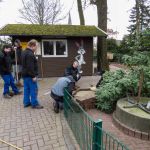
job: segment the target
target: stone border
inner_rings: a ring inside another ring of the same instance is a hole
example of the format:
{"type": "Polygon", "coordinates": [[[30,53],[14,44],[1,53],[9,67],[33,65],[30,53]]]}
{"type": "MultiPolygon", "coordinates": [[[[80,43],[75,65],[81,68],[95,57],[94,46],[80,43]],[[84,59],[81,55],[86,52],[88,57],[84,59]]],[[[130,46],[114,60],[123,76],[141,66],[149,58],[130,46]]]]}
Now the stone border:
{"type": "Polygon", "coordinates": [[[150,142],[150,133],[143,132],[136,130],[133,129],[125,125],[118,120],[115,115],[115,111],[113,114],[113,121],[116,126],[122,131],[124,131],[122,132],[130,136],[144,140],[149,140],[150,142]]]}

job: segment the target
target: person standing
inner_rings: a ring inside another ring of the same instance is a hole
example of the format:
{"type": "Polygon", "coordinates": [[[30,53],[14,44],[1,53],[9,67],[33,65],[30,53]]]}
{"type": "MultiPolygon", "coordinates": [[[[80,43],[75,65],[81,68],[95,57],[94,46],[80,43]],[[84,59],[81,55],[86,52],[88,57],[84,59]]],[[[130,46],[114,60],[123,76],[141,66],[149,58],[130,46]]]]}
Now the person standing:
{"type": "Polygon", "coordinates": [[[12,62],[11,53],[12,46],[10,45],[4,45],[2,51],[0,53],[0,74],[4,82],[4,89],[3,94],[4,98],[11,98],[10,92],[9,89],[10,85],[14,93],[13,94],[17,95],[22,93],[23,92],[19,91],[14,82],[14,79],[11,73],[12,62]]]}
{"type": "Polygon", "coordinates": [[[20,83],[22,71],[21,59],[22,51],[21,43],[19,39],[16,39],[14,42],[14,48],[13,46],[14,51],[13,60],[13,70],[14,76],[16,83],[17,86],[20,87],[22,86],[21,81],[20,83]]]}
{"type": "Polygon", "coordinates": [[[38,47],[38,42],[35,40],[33,39],[28,42],[26,50],[25,49],[22,53],[22,73],[24,88],[24,96],[23,101],[24,107],[32,106],[32,108],[37,109],[41,109],[44,107],[40,105],[37,98],[38,94],[37,75],[38,77],[38,66],[36,58],[34,53],[35,53],[38,47]]]}

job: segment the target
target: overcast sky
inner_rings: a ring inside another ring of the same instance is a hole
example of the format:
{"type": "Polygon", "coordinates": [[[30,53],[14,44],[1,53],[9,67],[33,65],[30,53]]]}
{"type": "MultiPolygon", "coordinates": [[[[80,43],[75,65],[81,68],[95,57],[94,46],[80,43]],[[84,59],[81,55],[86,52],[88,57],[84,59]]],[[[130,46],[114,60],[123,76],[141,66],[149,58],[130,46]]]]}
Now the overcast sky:
{"type": "MultiPolygon", "coordinates": [[[[128,33],[127,31],[127,27],[129,24],[129,10],[133,7],[134,3],[134,0],[108,0],[108,18],[112,21],[108,21],[108,28],[110,28],[119,32],[119,34],[117,37],[117,39],[122,39],[123,35],[128,33]]],[[[23,22],[22,21],[18,12],[19,11],[17,10],[22,8],[22,5],[21,0],[2,0],[4,1],[0,3],[0,28],[6,24],[10,23],[10,24],[19,22],[23,22]]],[[[79,18],[78,16],[76,4],[76,0],[60,0],[65,3],[65,5],[66,11],[70,10],[71,6],[72,7],[71,11],[71,15],[72,23],[77,25],[78,23],[79,25],[79,18]],[[73,8],[72,6],[73,4],[73,8]]],[[[85,21],[86,25],[97,25],[96,7],[91,6],[93,7],[88,7],[84,12],[85,17],[85,21]]],[[[67,23],[67,19],[63,21],[63,23],[67,23]]]]}

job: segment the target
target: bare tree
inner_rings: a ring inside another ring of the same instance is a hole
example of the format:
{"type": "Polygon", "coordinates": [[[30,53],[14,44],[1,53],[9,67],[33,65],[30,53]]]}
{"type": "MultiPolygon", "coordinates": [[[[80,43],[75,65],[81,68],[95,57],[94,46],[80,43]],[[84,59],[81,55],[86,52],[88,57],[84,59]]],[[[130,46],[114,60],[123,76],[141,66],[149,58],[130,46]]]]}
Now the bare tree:
{"type": "MultiPolygon", "coordinates": [[[[87,5],[92,4],[90,5],[95,5],[97,9],[98,26],[100,28],[104,31],[107,32],[107,0],[84,0],[84,4],[87,5]]],[[[103,70],[107,70],[109,68],[107,58],[107,50],[106,37],[98,37],[97,42],[97,69],[98,71],[103,70]]]]}
{"type": "MultiPolygon", "coordinates": [[[[97,42],[97,70],[99,71],[103,70],[107,70],[109,68],[107,58],[107,46],[106,37],[98,37],[97,42]]],[[[107,0],[91,0],[91,4],[92,4],[96,5],[97,9],[98,23],[98,27],[102,29],[103,31],[107,32],[107,0]]]]}
{"type": "Polygon", "coordinates": [[[21,9],[19,9],[20,15],[21,13],[21,18],[33,24],[53,24],[58,22],[59,21],[64,19],[66,17],[61,16],[62,10],[63,10],[63,6],[60,1],[61,0],[22,0],[23,8],[21,9]]]}
{"type": "Polygon", "coordinates": [[[82,4],[82,0],[77,0],[78,12],[79,13],[80,25],[85,25],[85,21],[84,17],[82,4]]]}

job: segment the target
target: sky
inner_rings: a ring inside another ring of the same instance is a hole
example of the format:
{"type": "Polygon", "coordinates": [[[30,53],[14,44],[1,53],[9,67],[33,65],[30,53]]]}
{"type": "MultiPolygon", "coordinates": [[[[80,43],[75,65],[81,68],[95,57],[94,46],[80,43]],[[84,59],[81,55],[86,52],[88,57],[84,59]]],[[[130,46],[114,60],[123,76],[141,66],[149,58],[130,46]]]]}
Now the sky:
{"type": "MultiPolygon", "coordinates": [[[[130,14],[129,10],[133,7],[134,3],[134,0],[107,0],[108,4],[108,17],[110,21],[108,21],[108,28],[110,29],[114,29],[112,30],[117,31],[120,33],[114,38],[121,40],[124,35],[129,33],[127,31],[127,26],[129,26],[129,14],[130,14]]],[[[0,3],[0,28],[9,23],[10,24],[16,23],[23,22],[23,20],[21,20],[20,15],[17,10],[22,8],[22,4],[21,0],[2,0],[4,1],[0,3]]],[[[72,11],[70,11],[72,22],[72,24],[78,25],[79,24],[79,20],[76,2],[76,0],[60,0],[65,3],[64,4],[65,11],[67,12],[70,10],[72,11]]],[[[88,6],[84,11],[85,19],[85,24],[88,25],[96,25],[97,27],[97,20],[96,7],[92,6],[88,6]]],[[[63,24],[67,24],[67,18],[61,23],[63,24]]]]}

